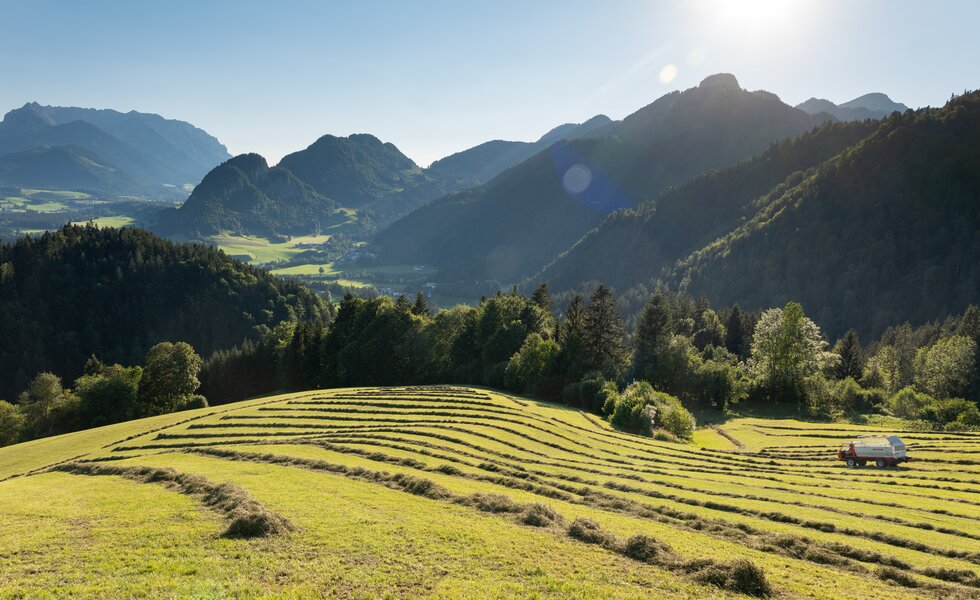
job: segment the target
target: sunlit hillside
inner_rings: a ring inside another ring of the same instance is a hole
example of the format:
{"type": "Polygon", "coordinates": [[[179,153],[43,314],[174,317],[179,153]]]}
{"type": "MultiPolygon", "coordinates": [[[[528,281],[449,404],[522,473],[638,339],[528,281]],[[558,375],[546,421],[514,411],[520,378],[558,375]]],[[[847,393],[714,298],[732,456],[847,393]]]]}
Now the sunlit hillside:
{"type": "Polygon", "coordinates": [[[272,595],[362,597],[681,597],[732,596],[904,598],[911,597],[975,598],[980,584],[980,434],[901,432],[915,460],[897,469],[846,468],[835,459],[839,442],[877,431],[859,426],[804,423],[788,420],[739,419],[695,434],[696,445],[662,442],[618,432],[593,415],[474,387],[340,389],[283,395],[135,421],[0,449],[0,597],[87,595],[209,597],[272,595]]]}

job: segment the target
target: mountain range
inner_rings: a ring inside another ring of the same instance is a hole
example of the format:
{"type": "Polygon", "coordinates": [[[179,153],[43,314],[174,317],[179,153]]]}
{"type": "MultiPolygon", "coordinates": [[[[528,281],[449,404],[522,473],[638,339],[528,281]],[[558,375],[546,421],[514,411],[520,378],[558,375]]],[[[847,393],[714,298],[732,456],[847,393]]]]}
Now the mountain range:
{"type": "Polygon", "coordinates": [[[179,198],[185,195],[184,186],[198,182],[213,167],[230,157],[225,147],[211,135],[185,122],[133,111],[122,113],[114,110],[45,106],[32,102],[7,113],[0,125],[0,184],[35,188],[82,191],[101,196],[137,195],[142,196],[179,198]]]}
{"type": "Polygon", "coordinates": [[[253,161],[259,155],[240,156],[217,167],[207,176],[178,210],[164,212],[152,229],[163,234],[184,237],[206,236],[221,231],[264,236],[268,235],[309,233],[328,220],[341,208],[356,211],[363,232],[380,228],[451,191],[474,186],[525,160],[558,140],[581,138],[608,130],[614,121],[601,115],[581,124],[567,124],[554,128],[535,142],[492,141],[445,158],[424,169],[402,153],[395,145],[368,134],[355,134],[345,137],[323,135],[306,149],[286,155],[271,172],[310,189],[300,194],[269,193],[262,182],[251,181],[249,186],[241,177],[229,174],[239,163],[253,161]]]}
{"type": "Polygon", "coordinates": [[[882,93],[869,93],[839,105],[825,99],[811,98],[795,107],[813,115],[824,113],[830,115],[839,120],[843,121],[873,119],[879,119],[887,116],[894,112],[904,112],[910,108],[903,104],[892,101],[888,96],[882,93]]]}
{"type": "Polygon", "coordinates": [[[825,114],[811,115],[783,103],[771,92],[744,90],[730,73],[708,77],[698,86],[682,92],[671,92],[619,122],[608,123],[599,136],[558,142],[481,186],[450,194],[406,216],[378,234],[373,245],[381,262],[432,264],[438,269],[442,280],[515,282],[541,269],[614,210],[633,207],[705,171],[724,167],[762,152],[775,141],[797,136],[834,117],[825,114]]]}

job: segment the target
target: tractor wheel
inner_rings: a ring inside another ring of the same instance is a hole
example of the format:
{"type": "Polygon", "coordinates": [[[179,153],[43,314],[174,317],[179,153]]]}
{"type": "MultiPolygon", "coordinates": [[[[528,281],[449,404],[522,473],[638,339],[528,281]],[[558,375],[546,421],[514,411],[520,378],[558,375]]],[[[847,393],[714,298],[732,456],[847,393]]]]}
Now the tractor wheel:
{"type": "Polygon", "coordinates": [[[859,460],[858,463],[859,466],[862,467],[866,466],[867,462],[866,460],[859,460]]]}
{"type": "Polygon", "coordinates": [[[888,466],[887,462],[886,460],[882,458],[878,458],[875,463],[878,468],[884,468],[888,466]]]}
{"type": "Polygon", "coordinates": [[[846,465],[853,468],[853,467],[857,466],[857,461],[853,458],[848,458],[846,461],[846,465]]]}

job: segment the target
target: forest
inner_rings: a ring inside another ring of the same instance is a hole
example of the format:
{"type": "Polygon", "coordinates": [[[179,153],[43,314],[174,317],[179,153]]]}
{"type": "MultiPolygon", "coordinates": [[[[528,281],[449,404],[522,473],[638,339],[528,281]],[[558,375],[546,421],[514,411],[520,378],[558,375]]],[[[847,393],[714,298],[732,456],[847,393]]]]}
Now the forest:
{"type": "Polygon", "coordinates": [[[165,341],[186,341],[204,356],[261,335],[261,330],[286,320],[327,316],[331,307],[306,287],[233,260],[216,249],[202,244],[176,244],[135,228],[118,229],[71,225],[36,237],[24,236],[10,244],[0,244],[0,377],[0,398],[14,398],[39,372],[50,371],[70,380],[80,375],[85,362],[92,354],[109,363],[138,364],[154,344],[165,341]]]}

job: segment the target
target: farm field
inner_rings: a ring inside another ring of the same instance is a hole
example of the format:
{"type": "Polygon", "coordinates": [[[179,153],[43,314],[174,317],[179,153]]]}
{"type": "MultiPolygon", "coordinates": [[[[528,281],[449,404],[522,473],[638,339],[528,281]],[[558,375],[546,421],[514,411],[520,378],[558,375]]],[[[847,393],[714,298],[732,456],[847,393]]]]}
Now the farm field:
{"type": "Polygon", "coordinates": [[[694,444],[667,443],[619,432],[597,417],[577,410],[479,388],[433,387],[336,389],[281,395],[119,424],[0,449],[0,597],[91,595],[107,596],[574,597],[597,598],[770,596],[784,598],[973,598],[980,590],[980,434],[902,432],[914,461],[896,469],[846,469],[833,455],[842,440],[883,431],[871,427],[757,418],[738,419],[697,431],[694,444]],[[757,587],[743,559],[763,572],[769,588],[757,587]]]}
{"type": "Polygon", "coordinates": [[[318,235],[296,236],[284,242],[275,243],[266,238],[231,234],[214,235],[204,239],[222,250],[227,254],[245,261],[260,264],[270,263],[287,260],[305,250],[304,246],[321,245],[330,239],[329,235],[318,235]]]}

